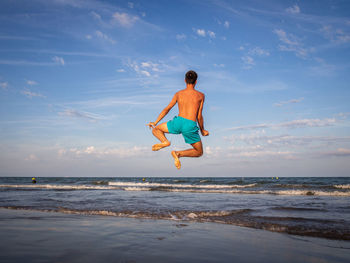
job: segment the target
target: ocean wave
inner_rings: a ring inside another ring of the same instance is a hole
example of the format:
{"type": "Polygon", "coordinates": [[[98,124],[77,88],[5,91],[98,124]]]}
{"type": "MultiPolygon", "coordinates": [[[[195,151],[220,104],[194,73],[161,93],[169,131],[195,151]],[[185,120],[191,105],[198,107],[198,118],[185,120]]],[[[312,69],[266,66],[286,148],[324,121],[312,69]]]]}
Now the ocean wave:
{"type": "Polygon", "coordinates": [[[327,212],[327,210],[325,209],[315,208],[299,207],[274,207],[270,208],[273,210],[286,211],[309,211],[314,212],[312,211],[319,212],[327,212]]]}
{"type": "Polygon", "coordinates": [[[68,214],[105,216],[150,219],[156,219],[180,221],[201,222],[228,224],[265,230],[303,236],[309,236],[341,240],[350,240],[350,230],[345,223],[338,220],[330,220],[288,217],[274,217],[254,216],[251,209],[243,209],[224,211],[159,211],[155,212],[143,211],[121,211],[99,210],[81,210],[64,208],[52,209],[34,209],[30,207],[0,207],[1,208],[19,210],[28,210],[44,212],[56,212],[68,214]]]}
{"type": "Polygon", "coordinates": [[[333,185],[334,188],[343,189],[350,189],[350,184],[347,184],[343,185],[333,185]]]}
{"type": "Polygon", "coordinates": [[[207,189],[181,189],[162,187],[151,188],[143,187],[125,187],[124,190],[129,191],[156,191],[179,192],[202,193],[212,193],[235,194],[259,194],[282,195],[294,195],[309,196],[307,195],[314,196],[350,196],[350,192],[333,191],[333,192],[322,191],[300,190],[282,190],[278,191],[266,190],[229,190],[207,189]]]}
{"type": "Polygon", "coordinates": [[[309,189],[301,190],[296,189],[276,190],[267,189],[263,190],[257,189],[241,189],[244,188],[253,188],[255,184],[240,185],[236,185],[229,187],[226,185],[188,185],[180,184],[180,185],[160,183],[149,183],[121,182],[109,182],[109,185],[70,185],[48,184],[0,184],[0,188],[24,189],[29,190],[41,189],[64,190],[114,190],[137,191],[154,191],[177,192],[203,193],[232,194],[259,194],[282,195],[318,196],[342,196],[346,197],[350,196],[350,191],[347,191],[347,187],[342,191],[331,191],[313,190],[309,189]]]}
{"type": "Polygon", "coordinates": [[[238,185],[217,185],[211,184],[205,185],[185,184],[173,184],[161,183],[157,183],[143,182],[145,183],[137,182],[109,182],[109,185],[116,186],[140,187],[157,187],[178,188],[201,188],[205,189],[210,188],[215,189],[236,188],[249,188],[254,187],[258,184],[254,183],[252,184],[238,185]]]}
{"type": "Polygon", "coordinates": [[[29,189],[45,189],[66,190],[105,190],[118,189],[120,188],[110,186],[94,185],[93,186],[87,185],[63,185],[43,184],[24,184],[18,185],[6,184],[2,184],[1,183],[0,188],[15,188],[24,189],[22,188],[29,189]]]}

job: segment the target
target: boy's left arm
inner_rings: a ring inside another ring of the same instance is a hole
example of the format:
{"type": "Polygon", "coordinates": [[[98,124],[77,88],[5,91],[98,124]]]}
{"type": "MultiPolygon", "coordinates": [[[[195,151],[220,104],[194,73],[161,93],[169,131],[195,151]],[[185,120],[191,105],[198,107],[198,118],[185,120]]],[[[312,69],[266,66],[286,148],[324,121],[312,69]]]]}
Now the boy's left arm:
{"type": "Polygon", "coordinates": [[[173,97],[171,101],[162,111],[159,115],[156,121],[154,122],[150,122],[150,123],[146,125],[150,127],[148,128],[154,128],[167,114],[173,107],[177,102],[177,92],[173,97]]]}
{"type": "Polygon", "coordinates": [[[204,136],[208,136],[209,134],[209,132],[208,131],[204,129],[204,121],[202,113],[204,101],[205,100],[205,96],[203,94],[203,98],[200,104],[198,111],[197,119],[201,133],[204,136]]]}

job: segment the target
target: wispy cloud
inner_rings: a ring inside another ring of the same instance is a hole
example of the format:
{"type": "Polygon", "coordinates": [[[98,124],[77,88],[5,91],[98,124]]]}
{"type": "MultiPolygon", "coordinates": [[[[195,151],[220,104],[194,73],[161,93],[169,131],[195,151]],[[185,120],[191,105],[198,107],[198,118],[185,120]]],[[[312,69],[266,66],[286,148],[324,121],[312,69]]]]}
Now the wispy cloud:
{"type": "Polygon", "coordinates": [[[103,116],[95,114],[88,112],[79,111],[72,109],[67,109],[62,112],[57,113],[61,116],[66,116],[71,117],[88,120],[92,122],[97,122],[95,121],[106,119],[103,116]]]}
{"type": "Polygon", "coordinates": [[[224,22],[224,27],[229,28],[230,27],[230,23],[227,21],[224,22]]]}
{"type": "Polygon", "coordinates": [[[260,149],[262,147],[282,148],[284,147],[293,148],[302,146],[303,150],[305,146],[309,146],[312,144],[322,144],[326,147],[332,145],[350,143],[350,137],[348,136],[295,136],[287,134],[277,135],[266,135],[266,132],[261,132],[257,131],[249,134],[242,134],[238,135],[234,134],[230,136],[224,137],[224,139],[234,144],[239,144],[243,143],[249,145],[259,145],[260,149]]]}
{"type": "Polygon", "coordinates": [[[62,148],[57,151],[57,153],[60,158],[66,157],[77,156],[75,157],[94,156],[100,158],[105,158],[109,156],[112,157],[125,158],[143,156],[150,154],[149,148],[144,146],[122,147],[107,148],[92,146],[88,146],[84,148],[69,148],[71,149],[62,148]]]}
{"type": "Polygon", "coordinates": [[[26,83],[31,86],[32,86],[39,84],[35,81],[31,80],[27,80],[26,83]]]}
{"type": "Polygon", "coordinates": [[[249,56],[244,56],[240,58],[242,59],[240,60],[242,60],[244,64],[243,68],[246,69],[250,69],[255,65],[255,61],[254,61],[253,57],[249,56]]]}
{"type": "Polygon", "coordinates": [[[91,11],[90,13],[93,18],[99,21],[101,21],[101,15],[94,11],[91,11]]]}
{"type": "Polygon", "coordinates": [[[26,90],[22,90],[21,93],[22,94],[31,99],[31,98],[36,97],[46,98],[47,97],[39,93],[33,92],[28,89],[24,89],[26,90]]]}
{"type": "Polygon", "coordinates": [[[247,51],[244,50],[246,50],[245,47],[241,46],[240,46],[239,50],[241,51],[245,51],[245,53],[246,55],[241,57],[241,59],[243,63],[243,69],[251,69],[254,65],[255,67],[256,63],[255,58],[267,57],[270,55],[269,51],[266,50],[260,47],[257,47],[251,48],[247,51]]]}
{"type": "Polygon", "coordinates": [[[132,9],[134,8],[134,3],[132,2],[128,2],[128,7],[132,9]]]}
{"type": "Polygon", "coordinates": [[[251,48],[248,52],[248,54],[254,56],[254,55],[257,56],[268,56],[270,55],[269,51],[265,50],[260,47],[253,47],[255,48],[251,48]]]}
{"type": "Polygon", "coordinates": [[[95,36],[99,38],[107,41],[113,44],[117,43],[116,42],[115,40],[110,37],[106,34],[101,32],[102,31],[97,30],[96,32],[95,30],[95,36]]]}
{"type": "Polygon", "coordinates": [[[286,12],[292,14],[299,14],[300,12],[300,8],[296,3],[295,5],[286,9],[286,12]]]}
{"type": "Polygon", "coordinates": [[[328,157],[350,157],[350,149],[342,148],[338,148],[336,151],[332,151],[322,152],[321,155],[328,157]]]}
{"type": "Polygon", "coordinates": [[[301,58],[305,58],[308,54],[308,50],[304,48],[300,40],[298,40],[295,36],[291,34],[287,34],[284,30],[280,29],[275,29],[273,32],[277,35],[282,44],[279,45],[279,49],[282,51],[294,52],[297,56],[301,58]]]}
{"type": "Polygon", "coordinates": [[[207,32],[209,37],[211,38],[215,38],[216,36],[216,35],[213,31],[209,31],[207,32]]]}
{"type": "Polygon", "coordinates": [[[61,57],[55,56],[53,57],[52,58],[52,59],[56,64],[64,66],[62,65],[65,65],[65,62],[63,58],[61,57]]]}
{"type": "Polygon", "coordinates": [[[118,23],[120,26],[128,28],[133,26],[136,22],[140,20],[141,19],[137,16],[131,15],[126,13],[122,13],[116,12],[113,15],[113,20],[111,21],[118,23]]]}
{"type": "Polygon", "coordinates": [[[253,125],[241,126],[233,127],[226,130],[230,130],[233,131],[244,130],[250,130],[268,128],[276,129],[283,128],[296,128],[315,127],[319,127],[332,126],[338,123],[340,121],[334,118],[327,118],[325,119],[305,119],[295,120],[287,122],[277,123],[273,124],[273,123],[269,124],[265,123],[253,125]]]}
{"type": "Polygon", "coordinates": [[[0,82],[0,86],[3,90],[7,90],[8,86],[8,82],[0,82]]]}
{"type": "Polygon", "coordinates": [[[350,41],[350,33],[345,32],[344,30],[339,28],[335,28],[330,25],[325,25],[320,30],[324,37],[335,43],[341,44],[344,43],[349,43],[350,41]]]}
{"type": "Polygon", "coordinates": [[[55,62],[39,62],[35,61],[19,60],[0,60],[0,64],[6,65],[17,66],[50,66],[59,65],[55,62]]]}
{"type": "Polygon", "coordinates": [[[282,101],[274,104],[274,106],[280,107],[287,104],[298,103],[304,100],[303,96],[302,98],[297,99],[293,99],[286,101],[282,101]]]}
{"type": "Polygon", "coordinates": [[[134,70],[134,71],[140,75],[144,76],[149,77],[162,71],[160,68],[165,68],[166,66],[166,65],[157,63],[150,61],[145,61],[139,62],[135,61],[131,62],[129,60],[128,65],[128,66],[134,70]]]}
{"type": "Polygon", "coordinates": [[[184,34],[177,34],[176,37],[177,40],[182,40],[186,39],[186,35],[184,34]]]}

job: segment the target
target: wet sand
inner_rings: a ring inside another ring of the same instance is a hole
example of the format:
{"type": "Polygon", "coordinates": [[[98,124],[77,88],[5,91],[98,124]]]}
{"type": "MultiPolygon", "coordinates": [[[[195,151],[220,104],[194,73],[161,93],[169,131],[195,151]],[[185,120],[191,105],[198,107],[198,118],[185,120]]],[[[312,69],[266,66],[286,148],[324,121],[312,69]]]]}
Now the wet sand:
{"type": "Polygon", "coordinates": [[[100,216],[73,215],[69,214],[20,210],[0,209],[0,262],[164,262],[294,262],[350,262],[350,242],[297,236],[235,226],[212,223],[193,223],[177,221],[123,218],[100,216]]]}

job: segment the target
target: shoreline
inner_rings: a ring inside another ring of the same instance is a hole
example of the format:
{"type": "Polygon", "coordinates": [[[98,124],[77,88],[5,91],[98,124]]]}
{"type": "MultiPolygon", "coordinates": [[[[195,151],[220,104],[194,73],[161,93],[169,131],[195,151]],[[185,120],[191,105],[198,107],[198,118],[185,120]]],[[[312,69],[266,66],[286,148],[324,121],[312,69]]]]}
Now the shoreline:
{"type": "Polygon", "coordinates": [[[350,242],[277,233],[264,230],[214,223],[129,218],[94,215],[86,215],[66,214],[58,212],[44,212],[25,210],[16,210],[1,208],[0,213],[0,231],[2,235],[0,242],[0,262],[95,262],[105,260],[117,262],[265,262],[350,262],[350,242]]]}

